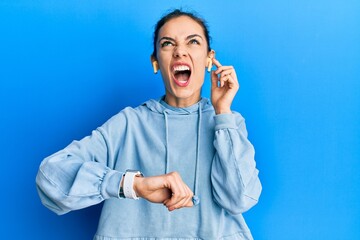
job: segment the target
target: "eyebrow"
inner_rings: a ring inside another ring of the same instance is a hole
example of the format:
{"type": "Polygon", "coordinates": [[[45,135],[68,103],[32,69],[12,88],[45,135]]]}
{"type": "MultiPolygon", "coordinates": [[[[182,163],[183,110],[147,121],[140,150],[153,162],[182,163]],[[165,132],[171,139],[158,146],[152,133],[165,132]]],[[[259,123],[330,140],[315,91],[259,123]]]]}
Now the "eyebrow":
{"type": "MultiPolygon", "coordinates": [[[[185,38],[187,40],[195,37],[199,37],[199,38],[203,39],[202,36],[201,36],[197,34],[192,34],[188,36],[185,38]]],[[[166,37],[166,36],[161,38],[157,41],[159,42],[163,40],[168,40],[176,42],[174,41],[176,40],[170,37],[166,37]]]]}

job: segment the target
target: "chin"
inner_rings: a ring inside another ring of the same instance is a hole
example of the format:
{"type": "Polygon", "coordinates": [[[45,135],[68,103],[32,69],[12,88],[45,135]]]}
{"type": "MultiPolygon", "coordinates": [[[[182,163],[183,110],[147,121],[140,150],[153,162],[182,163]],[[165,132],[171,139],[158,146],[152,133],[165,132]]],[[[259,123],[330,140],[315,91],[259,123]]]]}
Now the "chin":
{"type": "Polygon", "coordinates": [[[181,90],[179,91],[175,91],[173,95],[173,97],[174,97],[178,100],[189,100],[194,99],[198,100],[199,97],[200,99],[200,93],[201,92],[197,93],[193,91],[185,90],[181,90]]]}

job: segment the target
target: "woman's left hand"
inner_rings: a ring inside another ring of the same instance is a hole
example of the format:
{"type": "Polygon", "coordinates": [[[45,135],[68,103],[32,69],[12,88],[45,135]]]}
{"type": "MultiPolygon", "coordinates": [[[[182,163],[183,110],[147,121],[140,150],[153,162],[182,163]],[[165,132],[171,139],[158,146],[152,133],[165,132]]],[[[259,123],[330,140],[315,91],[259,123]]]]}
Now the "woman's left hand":
{"type": "Polygon", "coordinates": [[[227,113],[231,113],[231,105],[234,98],[239,88],[239,84],[237,78],[235,70],[232,66],[222,66],[219,61],[213,58],[213,63],[217,68],[216,70],[211,72],[211,100],[213,105],[215,109],[216,114],[227,113]]]}

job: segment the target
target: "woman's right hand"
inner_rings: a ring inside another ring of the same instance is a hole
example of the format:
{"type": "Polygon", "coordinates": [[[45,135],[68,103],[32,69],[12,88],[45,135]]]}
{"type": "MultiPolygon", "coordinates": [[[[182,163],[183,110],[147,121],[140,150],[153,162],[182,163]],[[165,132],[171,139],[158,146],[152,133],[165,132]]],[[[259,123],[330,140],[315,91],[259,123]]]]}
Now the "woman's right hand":
{"type": "Polygon", "coordinates": [[[134,182],[134,189],[138,197],[140,197],[154,203],[163,203],[167,207],[169,211],[185,207],[192,207],[193,205],[192,198],[194,194],[190,189],[183,181],[180,176],[177,172],[172,172],[167,174],[163,175],[148,177],[135,177],[134,182]]]}

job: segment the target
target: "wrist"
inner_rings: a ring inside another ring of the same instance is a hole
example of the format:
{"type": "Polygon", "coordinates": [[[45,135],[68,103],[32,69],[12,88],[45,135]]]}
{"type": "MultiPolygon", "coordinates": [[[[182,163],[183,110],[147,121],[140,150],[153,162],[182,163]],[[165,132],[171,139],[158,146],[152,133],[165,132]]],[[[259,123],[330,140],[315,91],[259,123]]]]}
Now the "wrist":
{"type": "Polygon", "coordinates": [[[140,190],[142,183],[142,182],[144,178],[142,175],[137,175],[139,176],[135,176],[133,184],[133,188],[136,195],[136,196],[141,197],[142,197],[141,190],[140,190]]]}

